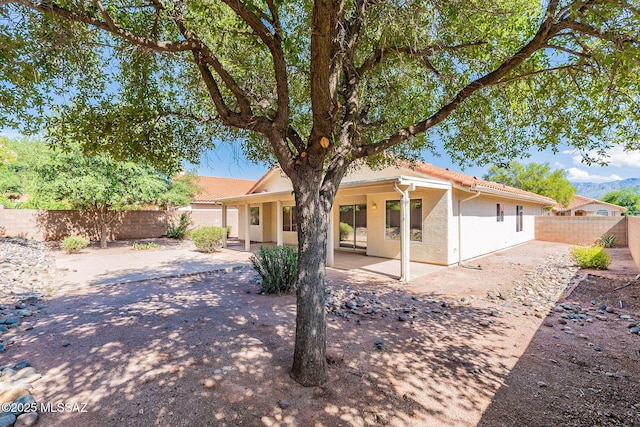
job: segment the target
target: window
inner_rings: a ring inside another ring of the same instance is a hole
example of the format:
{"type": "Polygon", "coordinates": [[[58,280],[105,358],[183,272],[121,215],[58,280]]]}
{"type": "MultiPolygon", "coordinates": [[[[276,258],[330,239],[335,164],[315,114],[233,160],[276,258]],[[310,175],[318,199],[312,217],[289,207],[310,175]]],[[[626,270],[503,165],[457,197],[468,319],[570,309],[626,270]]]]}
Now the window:
{"type": "Polygon", "coordinates": [[[502,203],[497,203],[496,206],[496,218],[497,222],[504,222],[504,204],[502,203]]]}
{"type": "MultiPolygon", "coordinates": [[[[385,220],[385,238],[389,240],[400,240],[400,200],[393,200],[391,201],[386,201],[385,220]]],[[[422,241],[422,199],[410,199],[410,241],[422,241]]]]}
{"type": "Polygon", "coordinates": [[[295,206],[283,206],[283,231],[287,231],[296,232],[297,230],[297,225],[296,210],[295,206]]]}
{"type": "Polygon", "coordinates": [[[606,210],[598,210],[596,213],[597,216],[609,216],[609,212],[606,210]]]}
{"type": "Polygon", "coordinates": [[[524,215],[523,212],[523,206],[521,205],[517,205],[516,208],[516,231],[519,232],[523,231],[523,219],[524,215]]]}
{"type": "Polygon", "coordinates": [[[258,207],[250,207],[250,225],[260,225],[260,208],[258,207]]]}

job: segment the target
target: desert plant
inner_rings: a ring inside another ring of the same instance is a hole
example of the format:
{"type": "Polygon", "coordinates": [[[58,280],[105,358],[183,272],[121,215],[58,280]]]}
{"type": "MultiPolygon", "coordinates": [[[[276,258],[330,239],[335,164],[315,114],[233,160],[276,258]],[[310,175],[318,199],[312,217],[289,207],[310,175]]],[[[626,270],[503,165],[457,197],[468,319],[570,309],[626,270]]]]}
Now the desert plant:
{"type": "Polygon", "coordinates": [[[71,235],[73,236],[68,236],[63,239],[60,243],[60,247],[68,253],[77,253],[84,248],[89,245],[89,240],[83,237],[79,236],[71,235]]]}
{"type": "Polygon", "coordinates": [[[616,244],[616,239],[615,235],[609,234],[604,234],[600,236],[596,242],[597,245],[606,248],[610,248],[615,246],[616,244]]]}
{"type": "Polygon", "coordinates": [[[191,224],[191,219],[189,214],[185,212],[181,214],[178,223],[172,218],[169,219],[169,223],[167,233],[167,238],[182,240],[186,237],[188,228],[191,224]]]}
{"type": "Polygon", "coordinates": [[[254,270],[258,273],[262,281],[262,291],[269,294],[280,294],[295,289],[298,271],[298,254],[296,249],[288,246],[276,246],[269,248],[261,246],[257,253],[250,257],[250,261],[254,270]]]}
{"type": "Polygon", "coordinates": [[[590,268],[606,270],[611,262],[611,258],[604,249],[602,246],[575,246],[570,249],[570,253],[575,263],[581,268],[590,268]]]}
{"type": "Polygon", "coordinates": [[[132,249],[135,250],[145,250],[161,248],[159,247],[161,246],[153,242],[150,242],[145,244],[135,242],[137,243],[133,243],[132,249]]]}
{"type": "Polygon", "coordinates": [[[218,251],[222,248],[225,236],[227,231],[225,227],[211,226],[200,226],[189,232],[189,235],[199,251],[209,253],[218,251]]]}
{"type": "Polygon", "coordinates": [[[339,225],[339,232],[340,240],[344,240],[348,238],[349,236],[353,234],[353,227],[352,227],[348,224],[344,222],[340,222],[339,225]]]}

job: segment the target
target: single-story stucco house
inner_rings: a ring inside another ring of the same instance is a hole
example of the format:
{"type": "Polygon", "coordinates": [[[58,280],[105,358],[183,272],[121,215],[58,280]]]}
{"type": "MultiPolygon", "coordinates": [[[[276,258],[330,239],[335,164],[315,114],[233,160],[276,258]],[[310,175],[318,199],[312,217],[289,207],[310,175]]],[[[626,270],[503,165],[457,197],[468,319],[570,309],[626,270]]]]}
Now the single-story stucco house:
{"type": "Polygon", "coordinates": [[[594,199],[588,198],[583,196],[575,195],[573,202],[566,206],[561,205],[563,204],[557,204],[552,208],[552,213],[557,216],[620,216],[627,211],[627,208],[617,205],[594,199]]]}
{"type": "MultiPolygon", "coordinates": [[[[336,195],[331,218],[331,232],[328,237],[327,265],[333,265],[334,250],[363,252],[367,255],[401,260],[401,274],[407,279],[409,261],[445,265],[450,265],[529,241],[534,239],[534,217],[542,214],[557,202],[552,199],[515,188],[469,176],[420,162],[415,167],[401,166],[374,170],[363,167],[348,174],[343,180],[336,195]],[[407,225],[401,228],[402,217],[407,225]]],[[[245,240],[245,249],[250,250],[250,242],[273,242],[277,244],[297,244],[297,229],[294,197],[290,180],[277,168],[272,168],[245,195],[217,199],[223,206],[223,217],[229,204],[239,208],[239,239],[245,240]]]]}

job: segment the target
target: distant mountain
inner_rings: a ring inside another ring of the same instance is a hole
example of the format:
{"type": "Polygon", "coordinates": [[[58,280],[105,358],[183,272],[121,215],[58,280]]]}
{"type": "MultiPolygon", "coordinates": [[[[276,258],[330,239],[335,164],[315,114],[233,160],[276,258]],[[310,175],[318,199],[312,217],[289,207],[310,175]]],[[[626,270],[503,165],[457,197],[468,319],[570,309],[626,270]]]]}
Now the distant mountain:
{"type": "Polygon", "coordinates": [[[580,183],[572,182],[572,184],[576,189],[576,194],[590,198],[597,199],[612,191],[629,188],[633,188],[640,191],[640,178],[630,178],[622,180],[600,183],[581,182],[580,183]]]}

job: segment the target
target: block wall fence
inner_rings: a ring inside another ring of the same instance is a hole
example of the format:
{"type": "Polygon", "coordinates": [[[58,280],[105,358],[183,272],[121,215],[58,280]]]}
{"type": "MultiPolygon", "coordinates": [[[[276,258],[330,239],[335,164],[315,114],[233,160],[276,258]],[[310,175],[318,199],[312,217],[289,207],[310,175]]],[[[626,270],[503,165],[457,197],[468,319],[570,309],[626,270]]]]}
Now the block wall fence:
{"type": "MultiPolygon", "coordinates": [[[[93,240],[99,240],[99,227],[94,215],[88,212],[69,210],[47,211],[15,209],[4,209],[0,206],[0,236],[20,237],[42,241],[51,241],[60,240],[69,235],[81,235],[93,240]]],[[[125,211],[119,212],[111,227],[110,240],[154,238],[165,236],[170,219],[177,220],[184,211],[150,211],[125,211]]],[[[194,210],[187,211],[190,215],[193,227],[204,225],[222,225],[222,210],[194,210]]],[[[238,227],[238,210],[229,208],[227,215],[227,224],[232,226],[231,237],[237,237],[238,227]]]]}
{"type": "Polygon", "coordinates": [[[632,216],[627,217],[628,231],[628,246],[635,263],[640,271],[640,217],[632,216]]]}
{"type": "Polygon", "coordinates": [[[576,244],[593,244],[598,238],[604,234],[610,234],[614,235],[618,246],[628,246],[627,233],[627,217],[600,217],[596,216],[582,217],[571,217],[539,216],[535,218],[535,239],[539,240],[563,243],[576,244]]]}

